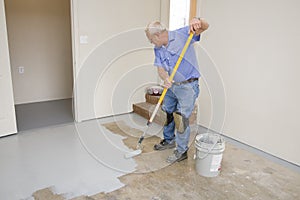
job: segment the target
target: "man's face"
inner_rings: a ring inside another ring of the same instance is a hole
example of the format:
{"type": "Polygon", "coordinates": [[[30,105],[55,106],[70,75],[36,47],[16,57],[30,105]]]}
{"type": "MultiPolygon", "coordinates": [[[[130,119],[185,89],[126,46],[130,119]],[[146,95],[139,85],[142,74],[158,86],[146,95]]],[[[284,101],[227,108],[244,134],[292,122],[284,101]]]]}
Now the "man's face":
{"type": "Polygon", "coordinates": [[[147,36],[150,43],[155,45],[157,47],[161,47],[163,44],[162,40],[160,38],[160,34],[158,33],[151,35],[148,33],[147,32],[147,36]]]}

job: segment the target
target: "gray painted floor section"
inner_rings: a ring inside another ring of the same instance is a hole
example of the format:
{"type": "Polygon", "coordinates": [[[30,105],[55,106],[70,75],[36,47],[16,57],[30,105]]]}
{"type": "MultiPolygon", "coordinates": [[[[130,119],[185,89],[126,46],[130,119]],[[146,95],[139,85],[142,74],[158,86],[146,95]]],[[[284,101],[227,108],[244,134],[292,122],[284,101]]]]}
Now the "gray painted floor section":
{"type": "MultiPolygon", "coordinates": [[[[88,121],[83,123],[62,125],[28,131],[24,131],[12,136],[0,138],[0,158],[1,162],[0,169],[0,199],[25,199],[31,197],[32,193],[40,189],[51,187],[56,194],[63,194],[68,198],[84,195],[92,195],[101,192],[110,192],[123,186],[118,177],[135,170],[136,164],[133,159],[125,159],[124,154],[130,151],[122,142],[122,137],[113,134],[100,125],[102,123],[123,120],[131,126],[138,128],[145,128],[146,120],[133,114],[88,121]]],[[[151,128],[155,134],[160,133],[160,126],[151,128]]]]}
{"type": "Polygon", "coordinates": [[[21,131],[39,128],[56,125],[69,123],[73,123],[72,104],[72,99],[62,99],[64,100],[59,100],[42,102],[16,105],[15,106],[18,130],[21,131]]]}

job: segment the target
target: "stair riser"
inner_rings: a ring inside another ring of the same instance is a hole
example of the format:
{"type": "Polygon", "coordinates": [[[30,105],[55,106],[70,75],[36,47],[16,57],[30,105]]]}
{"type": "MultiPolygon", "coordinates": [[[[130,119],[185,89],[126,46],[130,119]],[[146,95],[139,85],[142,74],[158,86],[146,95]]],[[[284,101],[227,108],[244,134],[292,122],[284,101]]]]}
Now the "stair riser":
{"type": "Polygon", "coordinates": [[[150,95],[149,94],[145,94],[145,98],[147,103],[154,104],[156,105],[158,103],[160,96],[150,95]]]}
{"type": "MultiPolygon", "coordinates": [[[[133,111],[143,117],[149,120],[156,105],[147,103],[141,103],[137,104],[134,104],[133,107],[133,111]]],[[[164,125],[166,120],[166,113],[159,109],[153,121],[154,122],[161,125],[164,125]]],[[[197,122],[197,107],[196,105],[192,113],[192,114],[189,119],[191,125],[192,124],[196,124],[197,122]]]]}

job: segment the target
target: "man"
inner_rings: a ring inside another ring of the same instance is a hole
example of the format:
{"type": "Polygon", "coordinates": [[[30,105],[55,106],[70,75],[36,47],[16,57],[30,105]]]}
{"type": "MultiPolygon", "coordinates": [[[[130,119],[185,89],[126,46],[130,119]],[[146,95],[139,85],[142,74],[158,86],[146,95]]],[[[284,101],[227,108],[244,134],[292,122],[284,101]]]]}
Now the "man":
{"type": "Polygon", "coordinates": [[[167,162],[172,163],[177,161],[181,161],[187,158],[188,145],[190,134],[189,118],[193,110],[195,102],[199,94],[199,89],[198,80],[200,75],[196,56],[192,45],[189,46],[172,82],[170,82],[169,78],[191,31],[194,35],[191,44],[197,41],[200,41],[200,34],[208,28],[208,23],[203,19],[197,18],[193,18],[190,22],[189,26],[178,29],[174,31],[168,31],[164,26],[164,25],[157,21],[148,24],[145,31],[147,37],[151,43],[155,45],[154,49],[155,57],[154,65],[156,66],[160,77],[164,82],[164,87],[168,88],[167,92],[162,105],[162,110],[166,112],[167,117],[163,132],[164,139],[158,144],[153,145],[155,150],[161,150],[173,148],[177,145],[176,149],[171,156],[167,157],[167,162]],[[175,136],[175,126],[177,130],[177,132],[175,136]]]}

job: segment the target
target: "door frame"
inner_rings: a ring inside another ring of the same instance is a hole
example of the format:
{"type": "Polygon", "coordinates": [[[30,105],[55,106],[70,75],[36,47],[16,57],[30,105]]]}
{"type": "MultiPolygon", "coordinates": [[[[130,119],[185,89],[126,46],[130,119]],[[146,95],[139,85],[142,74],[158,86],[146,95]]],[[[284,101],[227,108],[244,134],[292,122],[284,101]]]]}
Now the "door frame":
{"type": "Polygon", "coordinates": [[[3,58],[3,77],[1,73],[0,76],[0,80],[2,80],[4,84],[4,88],[3,92],[5,96],[2,106],[6,109],[2,112],[3,116],[0,120],[1,120],[1,128],[0,137],[1,137],[17,133],[16,115],[15,112],[14,101],[13,90],[11,72],[11,68],[8,43],[7,28],[6,20],[5,7],[4,0],[0,0],[0,7],[1,11],[0,20],[1,27],[0,31],[0,35],[2,35],[0,39],[0,45],[1,51],[3,47],[2,57],[1,55],[0,57],[2,61],[3,58]]]}
{"type": "Polygon", "coordinates": [[[70,4],[71,24],[71,33],[72,49],[73,77],[73,115],[75,122],[81,122],[80,118],[79,120],[78,109],[78,94],[76,82],[77,76],[77,68],[78,60],[77,51],[79,48],[79,42],[76,42],[76,38],[79,38],[78,33],[74,30],[78,30],[78,17],[77,19],[78,13],[78,4],[77,0],[70,0],[70,4]]]}

